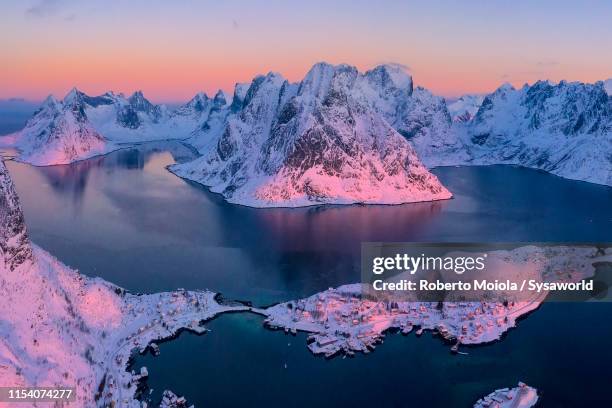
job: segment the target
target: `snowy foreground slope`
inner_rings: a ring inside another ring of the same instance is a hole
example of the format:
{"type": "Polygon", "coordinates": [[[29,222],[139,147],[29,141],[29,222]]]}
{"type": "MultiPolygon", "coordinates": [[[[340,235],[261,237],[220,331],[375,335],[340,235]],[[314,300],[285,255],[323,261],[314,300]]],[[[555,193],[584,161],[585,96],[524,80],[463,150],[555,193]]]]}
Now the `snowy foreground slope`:
{"type": "MultiPolygon", "coordinates": [[[[392,110],[401,95],[387,94],[379,85],[381,81],[380,74],[369,72],[361,75],[354,67],[346,65],[335,66],[321,63],[314,66],[299,84],[291,84],[278,74],[272,73],[254,79],[236,111],[229,113],[224,127],[219,129],[216,144],[199,158],[191,162],[172,166],[171,171],[180,176],[210,186],[212,191],[220,193],[230,202],[259,207],[292,207],[326,203],[343,204],[356,203],[389,204],[446,199],[452,196],[423,165],[406,139],[397,132],[377,110],[392,110]],[[378,103],[377,108],[371,106],[374,100],[378,103]]],[[[405,92],[412,91],[410,77],[400,72],[389,72],[381,68],[386,76],[382,81],[398,82],[406,87],[405,92]]]]}
{"type": "MultiPolygon", "coordinates": [[[[151,341],[171,336],[183,328],[200,333],[205,330],[201,323],[221,312],[247,310],[243,305],[229,306],[219,304],[215,299],[215,294],[207,291],[195,292],[185,291],[160,293],[149,295],[133,295],[103,280],[88,278],[62,264],[45,251],[30,243],[17,197],[5,166],[0,163],[0,386],[76,387],[76,407],[140,407],[141,403],[134,399],[138,380],[147,372],[137,374],[126,371],[130,355],[134,349],[144,350],[151,341]]],[[[15,403],[14,407],[22,407],[24,403],[15,403]]],[[[38,406],[49,406],[48,402],[38,406]]]]}

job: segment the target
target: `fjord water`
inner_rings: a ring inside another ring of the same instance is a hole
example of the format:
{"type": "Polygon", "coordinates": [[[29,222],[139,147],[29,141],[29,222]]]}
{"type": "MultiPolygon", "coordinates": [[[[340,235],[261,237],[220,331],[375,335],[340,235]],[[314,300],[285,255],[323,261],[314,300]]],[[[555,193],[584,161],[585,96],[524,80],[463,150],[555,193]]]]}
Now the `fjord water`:
{"type": "MultiPolygon", "coordinates": [[[[497,242],[520,241],[583,242],[612,240],[612,188],[567,180],[541,172],[508,166],[441,168],[433,170],[455,196],[453,200],[397,206],[331,206],[294,209],[257,209],[228,204],[205,188],[173,176],[164,167],[194,157],[192,149],[176,141],[141,145],[67,166],[35,167],[11,161],[8,166],[21,199],[32,240],[67,264],[90,276],[99,276],[135,292],[154,292],[180,288],[220,290],[227,298],[250,300],[259,306],[309,295],[329,287],[358,281],[361,241],[431,241],[497,242]]],[[[295,337],[263,330],[260,317],[248,315],[224,315],[208,324],[214,333],[201,337],[187,334],[162,345],[160,357],[138,356],[135,366],[148,365],[154,400],[166,386],[186,396],[197,406],[223,406],[256,405],[279,406],[345,405],[406,406],[412,401],[417,406],[466,406],[496,388],[513,385],[520,379],[544,391],[549,406],[575,406],[578,397],[603,402],[612,354],[605,339],[611,335],[610,305],[547,304],[519,324],[501,343],[469,349],[470,356],[451,356],[439,340],[392,335],[369,356],[328,361],[309,355],[303,334],[295,337]]]]}
{"type": "Polygon", "coordinates": [[[612,188],[568,180],[531,170],[506,166],[442,168],[433,170],[456,197],[452,200],[396,206],[328,206],[293,209],[256,209],[227,203],[218,195],[210,193],[202,186],[184,181],[166,170],[166,165],[194,157],[191,148],[177,142],[160,142],[127,149],[67,166],[36,167],[11,161],[8,166],[21,199],[31,236],[35,242],[69,265],[90,276],[99,276],[135,292],[153,292],[180,288],[209,288],[235,299],[247,299],[262,305],[308,295],[327,288],[359,280],[360,243],[364,241],[480,242],[547,241],[557,242],[604,241],[612,239],[612,188]]]}

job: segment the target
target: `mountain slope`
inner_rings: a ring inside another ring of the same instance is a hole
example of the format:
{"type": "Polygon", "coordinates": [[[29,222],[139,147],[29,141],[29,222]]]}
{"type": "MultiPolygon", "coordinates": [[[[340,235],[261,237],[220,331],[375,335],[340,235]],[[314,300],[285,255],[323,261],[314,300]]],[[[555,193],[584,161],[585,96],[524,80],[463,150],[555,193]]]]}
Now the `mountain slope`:
{"type": "Polygon", "coordinates": [[[515,164],[540,169],[568,178],[612,185],[612,100],[606,93],[602,82],[591,84],[561,82],[555,85],[545,81],[540,81],[530,86],[526,85],[518,90],[506,84],[485,98],[463,139],[471,158],[470,164],[515,164]]]}
{"type": "Polygon", "coordinates": [[[477,112],[484,99],[484,96],[478,95],[463,95],[456,100],[448,104],[448,109],[454,123],[455,122],[466,123],[471,121],[477,112]]]}
{"type": "Polygon", "coordinates": [[[246,94],[240,110],[230,116],[215,149],[193,162],[172,166],[171,170],[181,176],[210,186],[212,191],[222,193],[228,201],[254,206],[300,206],[327,203],[345,204],[358,202],[392,204],[450,198],[450,194],[420,162],[410,146],[370,104],[372,93],[364,92],[364,76],[353,67],[345,65],[333,66],[321,63],[314,66],[299,85],[290,84],[279,75],[273,73],[255,78],[246,94]]]}

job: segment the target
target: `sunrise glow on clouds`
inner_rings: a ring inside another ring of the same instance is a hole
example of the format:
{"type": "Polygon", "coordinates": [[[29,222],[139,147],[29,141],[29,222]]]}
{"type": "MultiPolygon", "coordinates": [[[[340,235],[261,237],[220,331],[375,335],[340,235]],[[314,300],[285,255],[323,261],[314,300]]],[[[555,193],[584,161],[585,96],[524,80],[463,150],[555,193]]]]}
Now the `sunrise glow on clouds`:
{"type": "Polygon", "coordinates": [[[62,97],[73,85],[91,94],[112,90],[129,93],[140,88],[154,101],[182,101],[201,89],[212,94],[218,87],[230,91],[236,81],[250,81],[256,74],[277,71],[290,80],[300,80],[314,62],[349,63],[363,70],[383,62],[395,62],[408,66],[416,83],[444,96],[455,96],[469,92],[490,92],[503,82],[510,82],[517,86],[540,79],[594,81],[612,77],[612,3],[600,1],[573,2],[569,1],[437,1],[431,2],[299,1],[109,1],[33,0],[2,2],[0,17],[0,98],[17,97],[39,100],[51,92],[62,97]]]}

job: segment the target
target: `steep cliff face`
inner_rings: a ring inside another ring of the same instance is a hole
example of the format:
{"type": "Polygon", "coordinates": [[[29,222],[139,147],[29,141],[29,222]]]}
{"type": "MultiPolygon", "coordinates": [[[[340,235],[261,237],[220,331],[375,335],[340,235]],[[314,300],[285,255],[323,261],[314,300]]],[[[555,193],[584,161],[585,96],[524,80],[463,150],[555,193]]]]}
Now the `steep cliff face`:
{"type": "Polygon", "coordinates": [[[96,333],[94,328],[110,329],[110,321],[117,318],[114,300],[116,296],[108,286],[87,281],[32,244],[28,239],[22,211],[12,183],[4,164],[0,162],[0,244],[2,259],[0,266],[0,362],[0,386],[50,387],[71,385],[77,387],[79,394],[75,406],[91,406],[98,376],[94,361],[97,357],[94,351],[96,333]],[[107,302],[108,315],[86,313],[87,303],[96,301],[107,302]]]}
{"type": "Polygon", "coordinates": [[[29,240],[23,215],[20,206],[18,198],[4,162],[0,161],[0,248],[2,260],[5,269],[12,271],[22,264],[33,261],[32,250],[29,240]]]}
{"type": "Polygon", "coordinates": [[[384,203],[389,204],[450,198],[450,193],[424,167],[407,141],[392,128],[380,112],[388,112],[397,99],[410,91],[411,82],[409,78],[390,75],[384,69],[362,75],[353,67],[345,65],[334,66],[322,63],[314,66],[300,84],[290,84],[279,75],[274,73],[255,78],[246,93],[240,109],[228,117],[227,122],[215,148],[194,162],[173,166],[171,171],[209,186],[213,191],[222,193],[229,201],[256,206],[299,206],[326,203],[384,203]],[[371,85],[375,78],[383,88],[371,85]],[[406,86],[400,90],[395,84],[406,86]]]}

